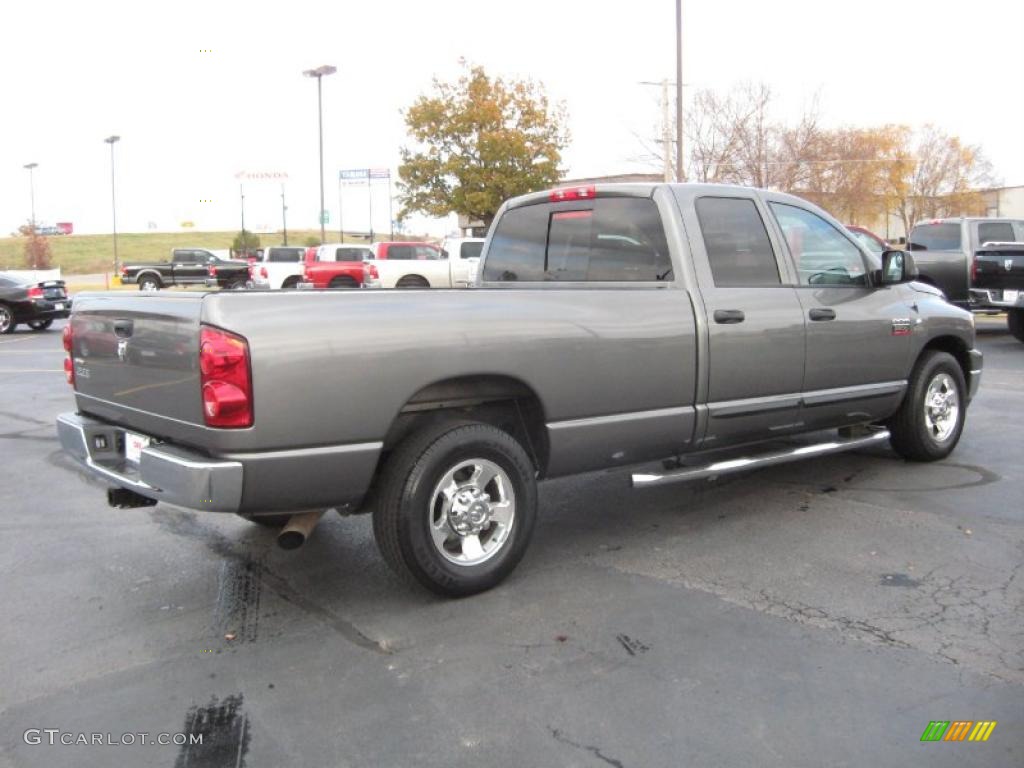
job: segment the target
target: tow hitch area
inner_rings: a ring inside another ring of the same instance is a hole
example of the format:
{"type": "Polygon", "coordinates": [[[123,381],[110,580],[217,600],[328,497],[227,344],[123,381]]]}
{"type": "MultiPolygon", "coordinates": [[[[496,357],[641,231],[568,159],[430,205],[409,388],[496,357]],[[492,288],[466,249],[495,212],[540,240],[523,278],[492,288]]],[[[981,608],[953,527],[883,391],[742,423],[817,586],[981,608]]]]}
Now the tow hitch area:
{"type": "Polygon", "coordinates": [[[108,488],[107,495],[108,504],[112,507],[122,509],[154,506],[158,502],[154,499],[149,498],[130,490],[122,488],[108,488]]]}

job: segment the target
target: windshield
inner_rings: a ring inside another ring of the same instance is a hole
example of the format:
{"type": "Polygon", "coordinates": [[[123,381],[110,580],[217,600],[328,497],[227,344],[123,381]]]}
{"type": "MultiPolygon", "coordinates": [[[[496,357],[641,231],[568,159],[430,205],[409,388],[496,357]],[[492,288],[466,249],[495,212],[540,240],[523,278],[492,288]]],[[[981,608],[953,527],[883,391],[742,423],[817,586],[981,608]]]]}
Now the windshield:
{"type": "Polygon", "coordinates": [[[910,235],[908,245],[908,250],[952,251],[959,250],[961,246],[961,227],[959,223],[932,223],[918,225],[913,228],[910,235]]]}
{"type": "Polygon", "coordinates": [[[850,230],[850,232],[856,240],[867,248],[872,254],[880,255],[884,250],[877,240],[866,233],[855,230],[850,230]]]}

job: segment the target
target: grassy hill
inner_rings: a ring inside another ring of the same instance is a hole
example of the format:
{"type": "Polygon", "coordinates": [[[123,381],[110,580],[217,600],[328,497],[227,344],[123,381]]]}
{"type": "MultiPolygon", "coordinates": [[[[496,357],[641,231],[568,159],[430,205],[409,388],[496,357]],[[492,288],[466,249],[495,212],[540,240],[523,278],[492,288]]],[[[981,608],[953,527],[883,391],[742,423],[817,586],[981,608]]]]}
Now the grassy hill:
{"type": "MultiPolygon", "coordinates": [[[[170,249],[184,247],[214,248],[229,249],[236,232],[197,232],[155,233],[151,232],[118,234],[119,257],[122,262],[139,261],[155,261],[169,258],[170,249]]],[[[61,235],[49,238],[53,266],[61,268],[64,274],[86,274],[112,271],[113,253],[112,235],[61,235]]],[[[0,270],[24,268],[24,237],[0,238],[0,270]]],[[[319,238],[319,230],[289,230],[289,244],[304,244],[308,237],[319,238]]],[[[260,235],[262,245],[276,245],[282,242],[281,234],[271,235],[260,235]]],[[[327,230],[327,236],[330,240],[338,235],[327,230]]]]}

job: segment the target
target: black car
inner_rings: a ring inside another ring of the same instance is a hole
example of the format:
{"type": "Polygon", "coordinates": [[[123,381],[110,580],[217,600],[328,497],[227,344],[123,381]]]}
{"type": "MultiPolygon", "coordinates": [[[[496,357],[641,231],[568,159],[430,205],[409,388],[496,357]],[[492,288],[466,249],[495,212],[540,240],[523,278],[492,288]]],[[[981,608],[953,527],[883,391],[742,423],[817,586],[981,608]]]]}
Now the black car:
{"type": "Polygon", "coordinates": [[[55,318],[68,318],[71,310],[71,300],[67,295],[64,281],[47,281],[35,283],[12,275],[0,273],[0,334],[12,333],[19,323],[27,323],[32,330],[42,331],[50,327],[55,318]]]}

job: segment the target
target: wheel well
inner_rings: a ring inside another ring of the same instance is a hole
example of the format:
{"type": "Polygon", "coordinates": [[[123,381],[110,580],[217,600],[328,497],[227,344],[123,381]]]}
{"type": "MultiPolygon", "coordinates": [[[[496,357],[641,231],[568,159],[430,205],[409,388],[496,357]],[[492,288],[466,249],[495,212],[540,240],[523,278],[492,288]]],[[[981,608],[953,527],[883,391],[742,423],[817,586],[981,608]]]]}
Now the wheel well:
{"type": "Polygon", "coordinates": [[[282,288],[288,289],[292,287],[300,282],[300,277],[296,275],[287,277],[282,284],[282,288]]]}
{"type": "Polygon", "coordinates": [[[509,433],[519,441],[530,456],[539,474],[543,476],[548,462],[549,450],[543,407],[535,392],[525,383],[512,377],[497,375],[473,375],[447,379],[434,383],[416,392],[403,406],[385,437],[382,458],[408,435],[429,424],[454,418],[475,420],[490,424],[509,433]]]}
{"type": "Polygon", "coordinates": [[[400,285],[404,282],[408,283],[409,282],[422,283],[429,287],[430,285],[429,281],[423,276],[416,274],[408,274],[403,276],[396,281],[396,286],[400,285]]]}
{"type": "Polygon", "coordinates": [[[331,279],[327,286],[341,286],[339,285],[354,286],[358,284],[358,282],[351,275],[340,275],[331,279]]]}
{"type": "Polygon", "coordinates": [[[971,373],[971,362],[968,348],[965,342],[954,336],[943,336],[931,340],[927,343],[922,351],[922,355],[925,351],[934,350],[946,352],[952,355],[957,361],[963,373],[965,382],[970,383],[971,373]]]}
{"type": "Polygon", "coordinates": [[[158,284],[162,285],[163,281],[159,273],[150,270],[139,272],[136,276],[136,281],[141,282],[145,278],[150,277],[154,279],[158,284]]]}

